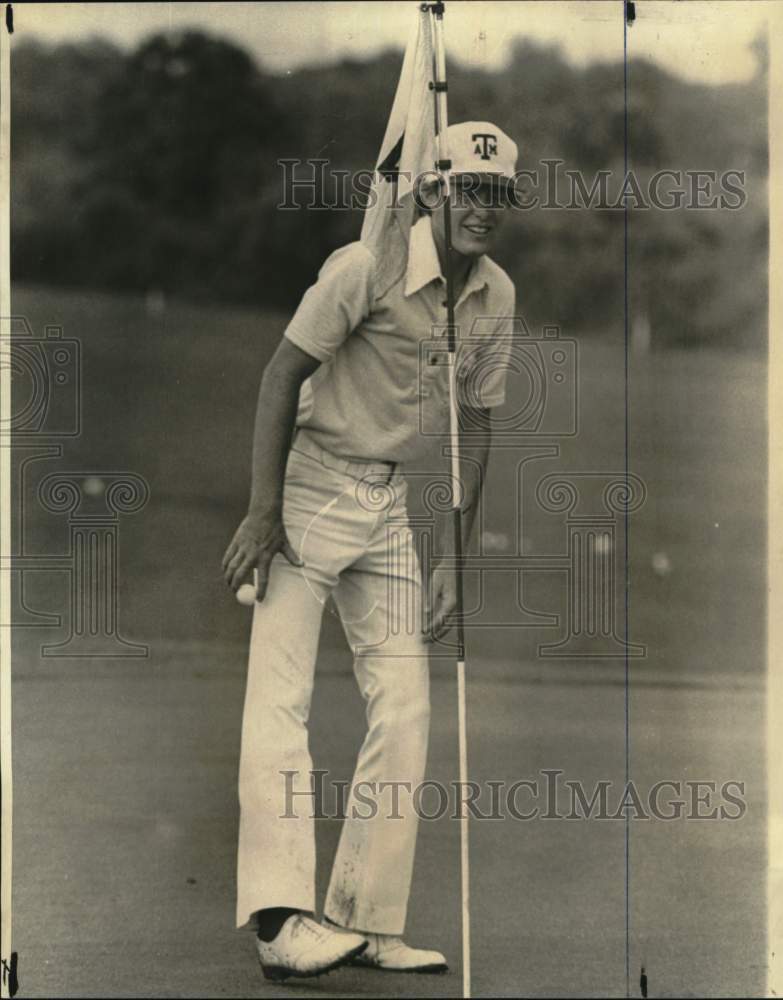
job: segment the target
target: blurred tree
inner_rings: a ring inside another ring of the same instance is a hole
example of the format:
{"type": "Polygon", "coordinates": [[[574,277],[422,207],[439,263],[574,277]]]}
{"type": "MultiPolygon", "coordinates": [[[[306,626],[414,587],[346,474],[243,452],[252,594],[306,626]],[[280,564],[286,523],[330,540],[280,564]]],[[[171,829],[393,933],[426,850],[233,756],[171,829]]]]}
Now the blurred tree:
{"type": "MultiPolygon", "coordinates": [[[[280,211],[284,174],[278,159],[328,159],[331,171],[372,169],[401,67],[401,53],[386,50],[367,62],[349,60],[274,76],[263,72],[239,46],[198,32],[174,32],[150,37],[129,53],[99,40],[51,47],[20,41],[12,59],[13,138],[12,216],[15,280],[129,290],[159,289],[179,295],[292,307],[332,249],[359,236],[360,210],[280,211]]],[[[631,310],[649,320],[652,344],[702,340],[763,344],[766,332],[767,172],[766,48],[757,41],[758,73],[747,83],[710,87],[685,81],[642,59],[629,62],[628,163],[644,186],[654,170],[745,170],[748,201],[740,211],[630,211],[629,216],[629,285],[631,310]]],[[[450,116],[453,121],[491,117],[519,142],[521,167],[543,171],[542,158],[560,158],[564,170],[580,171],[589,188],[598,170],[612,170],[615,192],[623,179],[626,118],[621,61],[574,67],[557,47],[519,41],[507,66],[494,72],[452,64],[450,68],[450,116]]],[[[558,323],[571,332],[622,328],[625,275],[624,216],[619,210],[550,210],[538,208],[510,218],[496,256],[518,284],[520,306],[531,324],[558,323]]],[[[321,192],[327,204],[335,202],[334,185],[321,192]]],[[[562,183],[560,201],[570,199],[568,183],[562,183]]]]}
{"type": "MultiPolygon", "coordinates": [[[[237,250],[248,240],[242,229],[255,209],[262,186],[275,178],[274,166],[281,142],[285,142],[288,119],[276,103],[272,84],[263,76],[244,51],[224,41],[194,32],[152,36],[124,61],[100,94],[82,150],[89,167],[76,192],[83,206],[86,250],[98,263],[97,279],[110,285],[161,289],[203,295],[226,294],[220,278],[231,274],[237,250]]],[[[237,293],[235,277],[228,282],[237,293]]]]}
{"type": "Polygon", "coordinates": [[[236,197],[238,190],[252,190],[257,183],[266,136],[279,131],[283,122],[256,68],[245,52],[228,43],[193,32],[153,36],[125,61],[120,72],[103,91],[94,115],[89,154],[94,162],[93,179],[121,181],[135,199],[165,213],[193,220],[211,214],[222,199],[236,197]]]}

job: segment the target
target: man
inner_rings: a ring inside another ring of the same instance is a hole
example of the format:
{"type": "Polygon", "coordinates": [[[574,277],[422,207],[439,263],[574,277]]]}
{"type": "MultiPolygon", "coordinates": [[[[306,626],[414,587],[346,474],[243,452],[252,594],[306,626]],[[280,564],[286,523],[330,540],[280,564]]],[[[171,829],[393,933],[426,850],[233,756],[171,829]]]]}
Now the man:
{"type": "MultiPolygon", "coordinates": [[[[250,506],[222,560],[227,583],[236,591],[255,567],[257,582],[241,748],[237,926],[255,920],[258,953],[266,978],[315,975],[349,961],[387,970],[433,972],[447,969],[441,953],[408,947],[403,938],[418,820],[409,795],[400,794],[395,820],[381,794],[384,782],[415,790],[424,777],[429,719],[427,642],[442,637],[456,602],[453,571],[434,567],[427,609],[411,531],[406,526],[404,465],[424,452],[429,440],[421,427],[448,433],[448,368],[435,364],[420,369],[420,343],[446,324],[444,209],[439,189],[423,191],[424,206],[395,272],[393,247],[382,260],[360,242],[333,252],[301,303],[262,378],[256,417],[250,506]],[[354,672],[367,705],[368,731],[359,756],[321,925],[315,921],[315,858],[307,724],[323,605],[332,595],[354,654],[354,672]],[[374,815],[350,807],[358,788],[378,806],[374,815]]],[[[478,456],[485,468],[489,446],[489,410],[504,401],[505,358],[515,303],[511,279],[486,256],[496,236],[505,204],[503,194],[516,166],[517,146],[493,124],[474,122],[450,126],[447,134],[452,162],[452,266],[458,330],[467,337],[477,319],[484,339],[472,354],[485,373],[480,380],[461,380],[461,415],[485,429],[478,456]]],[[[466,542],[472,526],[484,476],[466,479],[460,500],[466,542]]]]}

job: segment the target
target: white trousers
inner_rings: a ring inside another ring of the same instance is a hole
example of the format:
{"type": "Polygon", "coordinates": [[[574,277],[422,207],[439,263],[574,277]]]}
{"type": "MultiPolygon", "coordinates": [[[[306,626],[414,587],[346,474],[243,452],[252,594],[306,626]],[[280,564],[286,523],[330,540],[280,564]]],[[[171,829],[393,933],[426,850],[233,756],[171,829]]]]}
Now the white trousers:
{"type": "MultiPolygon", "coordinates": [[[[323,451],[300,430],[290,453],[285,480],[283,518],[289,538],[305,567],[294,568],[280,554],[273,559],[266,598],[254,608],[243,722],[239,782],[240,814],[238,861],[237,926],[243,926],[255,910],[279,906],[315,910],[315,856],[312,785],[307,726],[322,615],[327,597],[332,594],[354,655],[354,672],[366,705],[368,730],[359,754],[325,905],[326,916],[344,926],[367,932],[401,934],[404,927],[415,849],[417,818],[411,793],[424,778],[429,724],[429,678],[427,648],[423,643],[421,575],[405,507],[406,485],[402,475],[381,463],[350,462],[323,451]],[[397,804],[393,804],[387,781],[398,785],[397,804]]],[[[334,727],[342,725],[336,706],[334,727]]]]}

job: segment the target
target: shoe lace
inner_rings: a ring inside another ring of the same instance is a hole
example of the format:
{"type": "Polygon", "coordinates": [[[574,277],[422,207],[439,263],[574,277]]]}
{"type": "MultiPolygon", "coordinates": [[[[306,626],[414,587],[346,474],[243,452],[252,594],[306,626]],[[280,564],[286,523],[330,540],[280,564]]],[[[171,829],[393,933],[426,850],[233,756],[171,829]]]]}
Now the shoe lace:
{"type": "Polygon", "coordinates": [[[375,939],[375,950],[379,953],[397,949],[405,946],[403,939],[399,936],[383,934],[375,934],[371,936],[375,939]]]}
{"type": "Polygon", "coordinates": [[[293,936],[307,936],[319,941],[323,936],[323,931],[312,919],[300,914],[291,929],[293,936]]]}

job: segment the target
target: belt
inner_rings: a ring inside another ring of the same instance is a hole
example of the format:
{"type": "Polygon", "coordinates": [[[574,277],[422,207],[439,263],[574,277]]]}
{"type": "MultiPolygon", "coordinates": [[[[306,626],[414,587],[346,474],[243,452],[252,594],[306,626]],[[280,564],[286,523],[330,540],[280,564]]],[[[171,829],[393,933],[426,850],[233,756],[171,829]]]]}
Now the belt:
{"type": "Polygon", "coordinates": [[[321,462],[324,467],[337,471],[357,479],[362,479],[368,476],[381,476],[388,482],[396,475],[401,473],[400,464],[391,462],[353,458],[345,458],[334,454],[318,445],[304,428],[297,428],[291,448],[321,462]]]}

